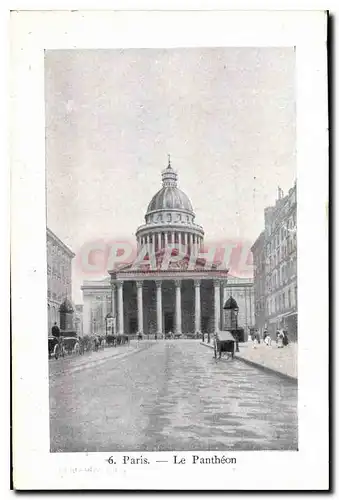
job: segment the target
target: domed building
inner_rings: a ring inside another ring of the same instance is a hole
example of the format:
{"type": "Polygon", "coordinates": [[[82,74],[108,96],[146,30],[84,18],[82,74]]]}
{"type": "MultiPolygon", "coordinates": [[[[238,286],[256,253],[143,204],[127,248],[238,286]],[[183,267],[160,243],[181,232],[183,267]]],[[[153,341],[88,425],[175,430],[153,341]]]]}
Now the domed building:
{"type": "Polygon", "coordinates": [[[203,228],[195,223],[195,214],[190,200],[186,194],[177,187],[177,173],[173,170],[169,161],[167,168],[162,173],[162,187],[153,197],[148,206],[145,218],[145,224],[138,228],[136,234],[138,249],[143,245],[147,245],[148,249],[156,252],[167,247],[170,244],[180,244],[185,246],[189,253],[200,249],[202,245],[204,236],[203,228]]]}
{"type": "Polygon", "coordinates": [[[195,222],[195,214],[190,198],[178,186],[178,177],[169,160],[168,165],[162,172],[162,185],[149,202],[144,218],[144,224],[138,227],[135,234],[138,257],[135,261],[116,269],[107,269],[110,277],[102,281],[85,281],[82,287],[84,303],[83,312],[83,322],[84,334],[93,333],[94,326],[105,332],[105,319],[110,312],[113,317],[113,330],[118,333],[134,334],[138,333],[159,337],[171,331],[178,336],[196,336],[199,332],[210,333],[223,328],[224,317],[222,313],[224,304],[228,296],[235,297],[239,306],[238,325],[246,329],[253,324],[253,280],[230,277],[228,270],[217,264],[207,263],[203,253],[204,229],[195,222]]]}

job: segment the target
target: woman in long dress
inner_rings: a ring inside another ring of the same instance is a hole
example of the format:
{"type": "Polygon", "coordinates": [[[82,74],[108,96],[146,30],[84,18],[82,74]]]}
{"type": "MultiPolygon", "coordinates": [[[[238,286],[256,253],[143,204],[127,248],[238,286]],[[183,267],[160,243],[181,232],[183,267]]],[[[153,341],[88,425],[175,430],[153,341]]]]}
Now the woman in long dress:
{"type": "Polygon", "coordinates": [[[264,335],[264,341],[267,346],[271,346],[271,337],[267,330],[265,330],[264,335]]]}
{"type": "Polygon", "coordinates": [[[280,348],[284,347],[284,333],[281,329],[278,334],[277,340],[277,344],[278,348],[280,348]]]}

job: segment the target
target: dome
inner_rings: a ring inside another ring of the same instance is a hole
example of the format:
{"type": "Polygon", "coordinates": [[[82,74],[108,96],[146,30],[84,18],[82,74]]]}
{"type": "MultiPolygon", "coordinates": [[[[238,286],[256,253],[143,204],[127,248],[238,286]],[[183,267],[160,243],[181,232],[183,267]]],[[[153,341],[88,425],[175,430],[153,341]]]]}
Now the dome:
{"type": "Polygon", "coordinates": [[[148,206],[147,213],[159,210],[182,210],[188,212],[193,213],[193,207],[187,195],[177,187],[177,173],[172,168],[169,160],[168,166],[162,173],[163,186],[153,197],[148,206]]]}
{"type": "Polygon", "coordinates": [[[190,201],[187,195],[182,191],[176,187],[164,187],[156,193],[153,197],[151,201],[148,206],[147,213],[157,210],[176,209],[193,212],[193,209],[190,201]]]}
{"type": "Polygon", "coordinates": [[[74,311],[73,305],[69,299],[65,298],[65,299],[60,306],[59,311],[63,313],[73,313],[74,311]]]}
{"type": "Polygon", "coordinates": [[[223,308],[224,309],[230,310],[231,309],[239,309],[237,303],[233,297],[229,297],[229,298],[226,302],[223,308]]]}

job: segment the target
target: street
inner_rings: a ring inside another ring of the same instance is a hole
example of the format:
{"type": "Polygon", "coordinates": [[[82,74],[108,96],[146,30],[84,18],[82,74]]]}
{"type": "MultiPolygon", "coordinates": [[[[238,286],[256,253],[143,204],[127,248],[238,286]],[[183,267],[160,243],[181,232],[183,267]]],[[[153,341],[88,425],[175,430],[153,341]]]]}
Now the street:
{"type": "Polygon", "coordinates": [[[212,351],[195,340],[145,341],[132,341],[130,346],[118,350],[109,347],[103,351],[84,356],[50,361],[50,427],[52,452],[177,451],[206,450],[297,450],[297,385],[291,382],[249,366],[239,360],[215,362],[212,351]]]}

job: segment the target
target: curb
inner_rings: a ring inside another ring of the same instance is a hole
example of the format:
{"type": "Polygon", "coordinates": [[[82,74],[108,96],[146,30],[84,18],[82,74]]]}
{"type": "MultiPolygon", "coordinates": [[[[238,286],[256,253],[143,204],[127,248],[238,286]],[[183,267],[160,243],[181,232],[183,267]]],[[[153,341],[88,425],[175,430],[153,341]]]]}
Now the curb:
{"type": "Polygon", "coordinates": [[[206,343],[200,342],[200,344],[206,347],[208,347],[214,349],[214,346],[212,345],[210,345],[206,343]]]}
{"type": "MultiPolygon", "coordinates": [[[[256,362],[249,360],[238,355],[234,355],[234,359],[244,362],[244,363],[254,367],[263,371],[269,373],[276,375],[289,381],[296,384],[298,383],[298,379],[297,378],[279,371],[256,362]]],[[[200,342],[201,345],[213,349],[215,348],[211,345],[210,345],[200,342]]]]}
{"type": "Polygon", "coordinates": [[[128,351],[119,352],[115,353],[110,356],[106,356],[100,359],[90,359],[86,362],[84,361],[73,367],[65,366],[62,367],[63,369],[59,371],[55,372],[49,374],[50,377],[54,377],[63,374],[68,374],[76,373],[80,371],[88,369],[92,369],[93,367],[100,366],[109,361],[113,359],[117,359],[119,360],[140,351],[136,346],[128,351]]]}

